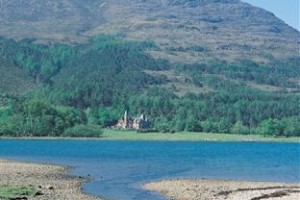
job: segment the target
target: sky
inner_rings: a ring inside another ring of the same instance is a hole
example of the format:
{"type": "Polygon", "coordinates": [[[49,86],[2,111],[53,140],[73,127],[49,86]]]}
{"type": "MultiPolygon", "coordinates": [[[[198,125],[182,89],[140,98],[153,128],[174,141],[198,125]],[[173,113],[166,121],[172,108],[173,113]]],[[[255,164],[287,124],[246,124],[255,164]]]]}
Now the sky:
{"type": "Polygon", "coordinates": [[[300,16],[300,5],[299,0],[241,0],[244,2],[249,3],[255,6],[263,8],[266,10],[270,11],[276,15],[276,16],[284,21],[291,26],[299,30],[300,30],[299,20],[300,16]]]}

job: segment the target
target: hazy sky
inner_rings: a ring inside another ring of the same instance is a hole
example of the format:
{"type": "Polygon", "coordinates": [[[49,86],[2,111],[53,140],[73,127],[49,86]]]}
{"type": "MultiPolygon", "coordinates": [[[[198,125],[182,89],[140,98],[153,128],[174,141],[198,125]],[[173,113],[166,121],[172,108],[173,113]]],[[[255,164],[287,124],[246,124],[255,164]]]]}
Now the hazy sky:
{"type": "Polygon", "coordinates": [[[262,8],[271,12],[291,26],[299,30],[300,30],[299,20],[300,16],[299,11],[300,9],[299,0],[241,0],[243,1],[262,8]]]}

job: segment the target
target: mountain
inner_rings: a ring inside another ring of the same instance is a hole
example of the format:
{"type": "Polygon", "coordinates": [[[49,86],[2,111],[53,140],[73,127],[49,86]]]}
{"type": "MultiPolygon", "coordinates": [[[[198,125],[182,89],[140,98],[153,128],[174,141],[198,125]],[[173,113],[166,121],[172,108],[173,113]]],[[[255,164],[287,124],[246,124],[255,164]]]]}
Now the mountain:
{"type": "Polygon", "coordinates": [[[129,40],[147,40],[154,41],[160,48],[150,53],[157,58],[166,58],[172,62],[192,63],[197,62],[205,62],[210,59],[218,59],[232,61],[238,60],[241,58],[266,63],[275,58],[285,59],[299,55],[299,32],[289,26],[269,12],[237,0],[155,0],[151,1],[141,0],[89,0],[85,1],[77,0],[12,0],[8,1],[2,1],[0,13],[0,35],[17,39],[36,38],[43,42],[48,41],[59,41],[75,43],[84,41],[88,38],[102,33],[116,35],[129,40]]]}
{"type": "Polygon", "coordinates": [[[0,135],[20,136],[29,135],[41,136],[82,135],[82,129],[90,136],[99,135],[99,127],[112,127],[127,109],[131,115],[145,114],[149,117],[153,129],[166,132],[185,131],[275,135],[273,136],[299,136],[300,67],[299,44],[299,32],[290,27],[267,11],[236,0],[106,0],[43,0],[10,0],[0,2],[0,135]]]}

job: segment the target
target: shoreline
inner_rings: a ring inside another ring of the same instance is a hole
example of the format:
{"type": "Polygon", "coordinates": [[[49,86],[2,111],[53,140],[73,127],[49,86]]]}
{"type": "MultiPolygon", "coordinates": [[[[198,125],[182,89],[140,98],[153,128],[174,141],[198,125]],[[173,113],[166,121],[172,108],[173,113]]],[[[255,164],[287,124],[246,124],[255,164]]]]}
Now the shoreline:
{"type": "Polygon", "coordinates": [[[300,143],[300,137],[288,137],[290,138],[282,137],[277,138],[273,137],[266,137],[259,135],[240,135],[228,134],[206,133],[192,133],[188,132],[170,133],[138,133],[134,131],[120,131],[105,129],[103,134],[98,138],[86,138],[78,137],[80,138],[72,137],[4,137],[0,137],[0,140],[81,140],[94,141],[92,140],[99,141],[134,141],[157,141],[180,142],[178,141],[187,142],[264,142],[287,143],[300,143]]]}
{"type": "MultiPolygon", "coordinates": [[[[298,200],[300,196],[300,183],[259,182],[236,181],[230,180],[187,179],[171,179],[169,180],[162,180],[155,182],[146,183],[141,185],[141,189],[145,189],[150,191],[157,192],[165,196],[169,199],[176,200],[221,200],[225,199],[230,200],[262,200],[269,199],[292,200],[298,200]]],[[[29,186],[34,188],[40,195],[28,196],[20,196],[20,198],[27,197],[23,199],[36,200],[61,199],[68,200],[74,199],[81,200],[102,200],[98,197],[94,197],[84,193],[80,184],[90,180],[80,177],[73,176],[66,174],[72,167],[50,164],[37,164],[4,159],[0,159],[0,196],[1,194],[1,186],[29,186]]]]}
{"type": "Polygon", "coordinates": [[[164,180],[156,182],[152,182],[144,184],[143,187],[144,189],[160,193],[167,197],[168,199],[177,200],[242,200],[300,200],[300,183],[287,183],[265,182],[251,182],[241,181],[223,180],[191,179],[177,179],[175,180],[171,179],[169,180],[164,180]]]}
{"type": "Polygon", "coordinates": [[[25,199],[36,200],[60,199],[64,199],[66,200],[70,199],[85,200],[101,200],[100,198],[87,195],[82,191],[81,184],[88,181],[88,179],[83,178],[69,175],[67,174],[71,167],[49,164],[40,164],[30,163],[4,159],[0,158],[0,187],[30,187],[35,191],[35,195],[28,195],[20,194],[12,199],[17,199],[17,197],[25,199]]]}

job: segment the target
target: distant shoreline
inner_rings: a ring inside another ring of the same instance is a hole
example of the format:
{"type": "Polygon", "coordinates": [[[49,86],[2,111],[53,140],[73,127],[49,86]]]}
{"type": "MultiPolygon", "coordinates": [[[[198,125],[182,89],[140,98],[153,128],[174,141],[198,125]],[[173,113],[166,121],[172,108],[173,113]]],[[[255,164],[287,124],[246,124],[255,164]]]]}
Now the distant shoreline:
{"type": "Polygon", "coordinates": [[[178,141],[209,142],[275,142],[296,143],[300,143],[300,137],[277,137],[279,138],[271,137],[266,137],[259,135],[239,135],[229,134],[207,133],[193,133],[189,132],[169,133],[138,133],[134,131],[115,130],[105,129],[101,137],[97,138],[86,138],[78,137],[80,138],[72,137],[0,137],[0,140],[3,139],[32,140],[109,140],[138,141],[178,141]]]}

